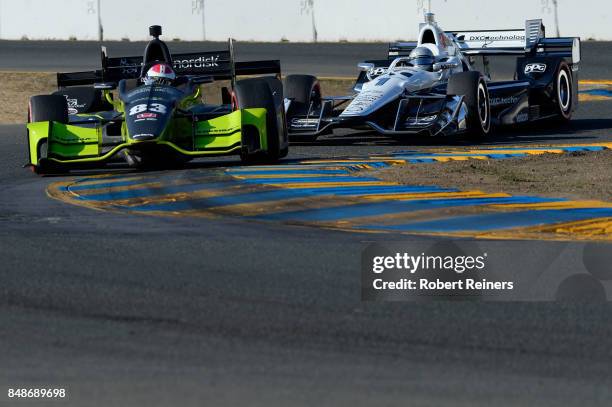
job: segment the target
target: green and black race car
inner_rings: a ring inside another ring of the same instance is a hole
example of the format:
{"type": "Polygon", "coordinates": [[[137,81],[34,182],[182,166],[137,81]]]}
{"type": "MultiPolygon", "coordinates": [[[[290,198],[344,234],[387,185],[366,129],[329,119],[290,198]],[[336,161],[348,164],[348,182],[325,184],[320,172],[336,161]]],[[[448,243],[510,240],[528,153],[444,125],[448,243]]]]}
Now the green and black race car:
{"type": "Polygon", "coordinates": [[[73,168],[96,167],[123,159],[132,167],[160,167],[185,163],[193,158],[237,154],[246,162],[276,161],[288,154],[288,144],[279,61],[235,62],[232,39],[227,50],[171,55],[167,46],[160,38],[161,26],[151,26],[149,30],[153,38],[146,47],[143,57],[108,58],[104,46],[102,50],[102,69],[89,72],[58,73],[58,90],[50,95],[33,96],[30,100],[27,129],[28,163],[39,174],[65,172],[73,168]],[[201,103],[201,85],[216,80],[231,80],[231,88],[222,88],[222,104],[216,105],[201,103]],[[159,63],[171,66],[176,74],[175,79],[167,83],[147,83],[143,81],[149,69],[159,63]],[[272,76],[253,77],[236,81],[238,75],[268,75],[272,76]]]}

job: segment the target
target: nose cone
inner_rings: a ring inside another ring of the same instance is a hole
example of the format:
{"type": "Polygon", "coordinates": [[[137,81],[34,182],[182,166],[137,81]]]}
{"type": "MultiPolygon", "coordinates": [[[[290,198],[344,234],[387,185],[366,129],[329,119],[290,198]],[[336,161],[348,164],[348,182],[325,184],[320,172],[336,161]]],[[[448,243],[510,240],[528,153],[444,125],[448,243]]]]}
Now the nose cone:
{"type": "Polygon", "coordinates": [[[148,141],[157,139],[164,133],[171,119],[173,108],[172,101],[169,102],[161,100],[156,100],[153,102],[146,100],[142,101],[138,100],[126,109],[126,123],[130,139],[134,141],[148,141]]]}
{"type": "Polygon", "coordinates": [[[137,114],[127,118],[128,134],[133,141],[148,141],[157,139],[164,133],[170,116],[152,112],[144,112],[146,113],[137,114]]]}
{"type": "Polygon", "coordinates": [[[341,114],[340,117],[359,116],[367,116],[371,114],[388,103],[394,100],[403,93],[404,89],[403,83],[404,83],[403,77],[398,76],[394,75],[385,75],[363,85],[362,91],[356,96],[341,114]]]}
{"type": "Polygon", "coordinates": [[[143,85],[131,91],[125,96],[123,100],[125,104],[125,122],[130,140],[135,142],[156,140],[164,135],[168,126],[171,122],[175,106],[184,94],[178,90],[170,86],[148,85],[143,85]]]}

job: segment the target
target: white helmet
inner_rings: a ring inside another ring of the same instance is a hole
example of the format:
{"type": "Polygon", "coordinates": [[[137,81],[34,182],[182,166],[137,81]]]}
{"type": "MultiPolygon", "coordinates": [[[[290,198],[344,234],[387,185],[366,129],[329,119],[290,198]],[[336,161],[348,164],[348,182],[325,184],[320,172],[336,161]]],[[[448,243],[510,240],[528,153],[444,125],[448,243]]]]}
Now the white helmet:
{"type": "Polygon", "coordinates": [[[411,62],[413,66],[419,69],[430,71],[432,71],[433,66],[435,59],[433,52],[427,47],[423,46],[419,46],[412,50],[409,56],[411,62]]]}
{"type": "Polygon", "coordinates": [[[146,85],[159,84],[170,84],[176,79],[176,75],[172,68],[169,64],[165,63],[157,63],[151,67],[148,71],[143,81],[146,85]]]}

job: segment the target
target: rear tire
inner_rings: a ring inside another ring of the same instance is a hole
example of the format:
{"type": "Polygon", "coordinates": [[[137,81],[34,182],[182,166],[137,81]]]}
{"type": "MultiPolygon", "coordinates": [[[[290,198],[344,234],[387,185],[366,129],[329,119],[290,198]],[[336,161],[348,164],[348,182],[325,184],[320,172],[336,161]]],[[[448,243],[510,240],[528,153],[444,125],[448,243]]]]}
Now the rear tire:
{"type": "Polygon", "coordinates": [[[282,84],[278,79],[272,78],[253,78],[238,81],[234,89],[236,108],[265,108],[267,112],[266,115],[266,138],[267,148],[265,152],[259,153],[251,153],[243,149],[241,156],[242,160],[246,162],[269,161],[274,162],[287,155],[288,151],[288,146],[287,133],[282,90],[282,84]]]}
{"type": "MultiPolygon", "coordinates": [[[[53,121],[66,124],[68,121],[68,111],[66,97],[59,95],[40,95],[30,97],[28,113],[28,123],[36,122],[53,121]]],[[[36,147],[37,155],[39,162],[33,168],[35,173],[40,174],[55,174],[63,172],[58,164],[48,161],[44,162],[44,164],[40,163],[40,158],[48,158],[48,143],[47,139],[42,139],[36,147]]],[[[29,131],[27,143],[29,144],[29,131]]]]}
{"type": "Polygon", "coordinates": [[[467,133],[469,137],[480,140],[488,136],[491,132],[491,125],[490,102],[488,89],[485,80],[479,72],[472,71],[468,72],[463,72],[452,75],[449,80],[447,90],[447,95],[459,96],[463,96],[468,110],[467,119],[467,133]]]}
{"type": "Polygon", "coordinates": [[[564,123],[570,120],[572,115],[574,104],[574,97],[572,76],[571,71],[567,63],[562,61],[559,65],[557,72],[555,76],[554,88],[556,103],[556,110],[559,117],[564,123]]]}

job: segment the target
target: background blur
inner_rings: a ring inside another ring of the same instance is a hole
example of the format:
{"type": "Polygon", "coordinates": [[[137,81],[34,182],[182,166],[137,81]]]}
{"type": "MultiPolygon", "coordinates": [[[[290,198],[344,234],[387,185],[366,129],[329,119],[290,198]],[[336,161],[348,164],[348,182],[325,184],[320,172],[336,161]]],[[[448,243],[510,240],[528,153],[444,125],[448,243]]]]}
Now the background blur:
{"type": "Polygon", "coordinates": [[[447,30],[521,28],[528,18],[543,18],[549,35],[579,36],[583,39],[612,40],[612,30],[609,22],[612,6],[609,0],[514,0],[510,1],[488,0],[256,0],[32,0],[0,0],[0,39],[129,40],[148,40],[147,27],[152,24],[163,24],[165,38],[187,41],[224,40],[230,36],[242,41],[288,41],[295,42],[376,41],[413,40],[424,11],[431,9],[443,27],[447,30]]]}

